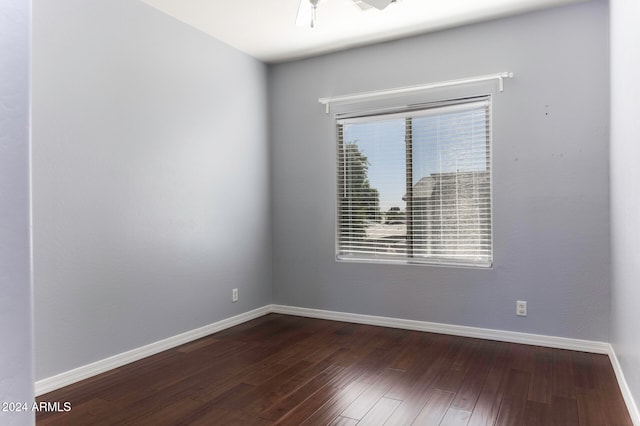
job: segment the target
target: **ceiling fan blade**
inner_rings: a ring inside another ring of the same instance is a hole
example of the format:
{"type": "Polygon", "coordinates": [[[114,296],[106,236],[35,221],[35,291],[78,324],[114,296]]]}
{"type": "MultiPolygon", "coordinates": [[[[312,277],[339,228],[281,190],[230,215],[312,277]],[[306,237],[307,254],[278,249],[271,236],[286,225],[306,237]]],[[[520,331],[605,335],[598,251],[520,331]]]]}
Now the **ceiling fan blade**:
{"type": "Polygon", "coordinates": [[[382,10],[385,8],[395,0],[360,0],[361,3],[364,3],[369,5],[377,9],[382,10]]]}
{"type": "Polygon", "coordinates": [[[353,3],[357,6],[363,11],[367,10],[372,8],[373,7],[361,0],[353,0],[353,3]]]}
{"type": "Polygon", "coordinates": [[[296,19],[296,26],[308,26],[311,21],[312,11],[312,4],[307,0],[300,0],[299,6],[296,19]]]}
{"type": "Polygon", "coordinates": [[[317,6],[322,0],[300,0],[296,21],[296,26],[308,26],[311,24],[312,28],[314,24],[315,10],[317,6]]]}

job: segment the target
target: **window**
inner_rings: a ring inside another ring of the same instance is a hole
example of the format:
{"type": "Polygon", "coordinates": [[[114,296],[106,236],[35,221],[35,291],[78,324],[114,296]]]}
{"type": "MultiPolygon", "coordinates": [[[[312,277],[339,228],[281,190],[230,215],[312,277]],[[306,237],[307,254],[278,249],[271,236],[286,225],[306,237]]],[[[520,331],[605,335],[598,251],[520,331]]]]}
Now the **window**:
{"type": "Polygon", "coordinates": [[[337,258],[341,260],[394,261],[409,263],[432,263],[490,267],[492,262],[491,163],[490,97],[450,101],[391,111],[337,116],[338,167],[337,258]]]}

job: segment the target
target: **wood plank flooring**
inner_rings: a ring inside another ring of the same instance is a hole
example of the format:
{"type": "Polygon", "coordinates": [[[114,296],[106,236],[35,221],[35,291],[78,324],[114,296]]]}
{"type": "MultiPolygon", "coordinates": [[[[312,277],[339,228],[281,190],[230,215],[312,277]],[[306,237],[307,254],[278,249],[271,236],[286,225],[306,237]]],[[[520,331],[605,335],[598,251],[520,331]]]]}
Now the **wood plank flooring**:
{"type": "Polygon", "coordinates": [[[39,397],[38,402],[71,402],[72,410],[64,413],[42,412],[37,414],[37,425],[426,425],[632,425],[607,356],[562,350],[274,314],[271,314],[39,397]]]}

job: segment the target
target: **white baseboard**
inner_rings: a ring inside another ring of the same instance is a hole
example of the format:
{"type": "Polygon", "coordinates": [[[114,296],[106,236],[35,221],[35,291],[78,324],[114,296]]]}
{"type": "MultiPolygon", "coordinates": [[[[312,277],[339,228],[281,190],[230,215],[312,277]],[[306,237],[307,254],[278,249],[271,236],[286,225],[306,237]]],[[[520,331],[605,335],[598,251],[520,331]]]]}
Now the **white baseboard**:
{"type": "Polygon", "coordinates": [[[144,358],[240,324],[270,313],[275,313],[403,329],[437,333],[515,343],[604,354],[609,356],[620,387],[634,424],[640,426],[640,416],[638,408],[628,387],[613,348],[609,343],[542,335],[428,322],[314,309],[279,305],[267,305],[260,308],[190,331],[83,366],[35,382],[35,394],[38,396],[144,358]]]}
{"type": "Polygon", "coordinates": [[[270,312],[270,304],[263,307],[222,320],[197,329],[186,332],[119,354],[50,377],[35,382],[35,395],[38,396],[119,367],[141,359],[184,344],[265,315],[270,312]]]}
{"type": "Polygon", "coordinates": [[[609,345],[609,352],[608,354],[614,371],[622,394],[631,418],[634,425],[640,426],[640,411],[634,399],[626,380],[621,366],[612,345],[609,345]]]}
{"type": "Polygon", "coordinates": [[[610,348],[610,343],[541,335],[490,329],[411,320],[321,310],[278,305],[271,305],[271,312],[285,314],[332,320],[404,329],[460,336],[547,347],[603,354],[609,354],[610,348]]]}

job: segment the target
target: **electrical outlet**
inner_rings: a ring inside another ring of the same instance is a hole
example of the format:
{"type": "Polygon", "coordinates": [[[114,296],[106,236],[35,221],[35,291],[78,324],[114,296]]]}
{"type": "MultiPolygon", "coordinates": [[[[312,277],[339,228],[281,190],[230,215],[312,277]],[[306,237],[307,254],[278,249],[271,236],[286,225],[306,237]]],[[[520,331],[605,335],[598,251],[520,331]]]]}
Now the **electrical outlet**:
{"type": "Polygon", "coordinates": [[[516,315],[519,316],[527,316],[527,302],[525,301],[517,301],[516,304],[516,315]]]}
{"type": "Polygon", "coordinates": [[[237,302],[238,300],[238,290],[239,289],[235,288],[233,289],[232,290],[232,302],[237,302]]]}

